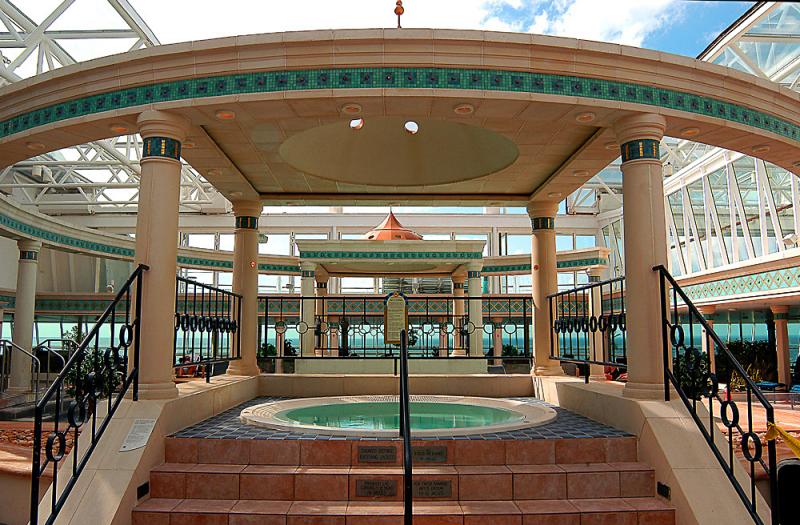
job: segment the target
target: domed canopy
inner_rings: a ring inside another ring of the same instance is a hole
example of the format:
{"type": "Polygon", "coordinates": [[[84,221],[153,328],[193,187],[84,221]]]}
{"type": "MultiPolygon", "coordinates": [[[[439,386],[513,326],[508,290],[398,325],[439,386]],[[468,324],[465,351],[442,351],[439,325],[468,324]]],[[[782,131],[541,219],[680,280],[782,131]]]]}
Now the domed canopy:
{"type": "Polygon", "coordinates": [[[422,240],[422,236],[404,227],[397,219],[391,210],[387,216],[381,224],[363,236],[365,240],[422,240]]]}

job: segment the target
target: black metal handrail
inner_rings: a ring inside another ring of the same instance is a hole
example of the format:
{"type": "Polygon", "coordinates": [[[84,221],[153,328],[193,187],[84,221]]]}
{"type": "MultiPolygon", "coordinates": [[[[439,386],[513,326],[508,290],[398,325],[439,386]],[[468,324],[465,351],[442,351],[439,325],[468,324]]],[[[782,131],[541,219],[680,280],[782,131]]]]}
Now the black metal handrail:
{"type": "Polygon", "coordinates": [[[408,335],[405,329],[400,332],[400,378],[399,401],[400,417],[399,424],[400,434],[403,440],[403,462],[404,494],[404,525],[412,525],[413,517],[413,476],[412,459],[410,413],[410,399],[408,387],[408,335]]]}
{"type": "Polygon", "coordinates": [[[607,280],[548,295],[549,316],[553,333],[550,342],[550,359],[580,365],[587,383],[589,376],[589,365],[602,365],[623,370],[627,369],[626,336],[625,277],[618,277],[607,280]]]}
{"type": "Polygon", "coordinates": [[[104,311],[36,405],[34,415],[34,423],[30,520],[31,525],[39,525],[39,495],[40,479],[48,468],[52,467],[52,481],[50,511],[44,523],[48,525],[54,522],[109,424],[119,405],[131,387],[134,401],[138,400],[139,353],[142,276],[148,267],[140,264],[121,288],[111,303],[104,311]],[[42,430],[45,418],[53,421],[53,428],[42,447],[42,430]],[[71,456],[72,460],[71,471],[63,472],[58,469],[61,461],[71,456]],[[79,447],[79,438],[84,431],[90,434],[89,447],[79,447]],[[98,414],[102,398],[107,398],[105,415],[98,414]],[[61,472],[70,477],[61,487],[58,479],[61,472]],[[73,441],[71,450],[67,452],[67,435],[72,434],[73,441]],[[43,451],[45,456],[44,462],[41,457],[43,451]]]}
{"type": "Polygon", "coordinates": [[[768,475],[771,524],[779,524],[776,458],[775,440],[767,441],[767,460],[763,458],[763,446],[754,428],[753,400],[754,396],[764,411],[766,427],[774,422],[774,409],[752,379],[687,295],[664,266],[659,265],[652,269],[659,273],[662,311],[662,335],[665,401],[670,399],[670,385],[677,392],[754,522],[760,525],[765,523],[757,510],[756,464],[768,475]],[[749,494],[735,474],[734,431],[739,433],[742,455],[749,465],[749,494]],[[732,399],[732,380],[737,374],[744,385],[747,410],[745,431],[740,423],[739,409],[732,399]],[[727,431],[727,459],[715,442],[714,399],[719,403],[720,418],[727,431]],[[704,397],[708,399],[709,420],[707,426],[697,412],[697,405],[704,397]],[[695,347],[695,324],[703,331],[698,336],[705,338],[707,354],[695,347]],[[720,361],[724,361],[727,366],[727,377],[723,378],[718,374],[720,361]],[[720,395],[719,386],[720,379],[726,384],[725,399],[720,395]]]}
{"type": "Polygon", "coordinates": [[[173,360],[176,376],[183,377],[204,377],[207,383],[214,374],[215,365],[241,359],[241,340],[240,335],[242,296],[224,289],[181,277],[176,277],[175,314],[175,329],[173,360]]]}

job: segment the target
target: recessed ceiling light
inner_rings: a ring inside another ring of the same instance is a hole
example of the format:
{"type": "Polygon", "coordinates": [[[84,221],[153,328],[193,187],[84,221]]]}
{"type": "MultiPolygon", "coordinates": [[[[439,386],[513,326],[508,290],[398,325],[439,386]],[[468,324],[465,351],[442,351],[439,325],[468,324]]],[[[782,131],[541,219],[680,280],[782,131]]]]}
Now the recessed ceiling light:
{"type": "Polygon", "coordinates": [[[561,198],[563,195],[563,193],[559,192],[551,192],[547,194],[547,197],[551,199],[561,198]]]}
{"type": "Polygon", "coordinates": [[[346,103],[341,106],[341,110],[342,114],[349,115],[359,115],[362,111],[362,105],[355,103],[346,103]]]}
{"type": "Polygon", "coordinates": [[[355,118],[357,119],[352,119],[349,124],[350,128],[354,130],[359,130],[363,128],[364,124],[364,119],[362,118],[355,118]]]}
{"type": "Polygon", "coordinates": [[[109,126],[110,131],[114,133],[121,134],[129,133],[130,129],[126,124],[120,123],[114,123],[109,126]]]}
{"type": "Polygon", "coordinates": [[[589,171],[587,170],[574,170],[573,172],[573,176],[580,177],[586,177],[589,175],[589,171]]]}
{"type": "Polygon", "coordinates": [[[215,115],[218,120],[232,120],[236,118],[236,115],[234,111],[230,110],[219,110],[217,111],[216,111],[215,115]]]}
{"type": "Polygon", "coordinates": [[[409,134],[414,135],[419,131],[419,124],[414,121],[408,121],[404,124],[404,128],[409,134]]]}
{"type": "Polygon", "coordinates": [[[464,116],[466,115],[470,115],[474,113],[475,109],[473,105],[468,103],[461,103],[453,107],[453,112],[458,115],[464,116]]]}
{"type": "Polygon", "coordinates": [[[752,148],[752,152],[757,154],[766,153],[770,151],[770,146],[765,144],[763,145],[759,145],[755,146],[752,148]]]}
{"type": "Polygon", "coordinates": [[[607,150],[613,150],[618,148],[619,147],[617,143],[615,142],[608,142],[604,144],[604,148],[607,150]]]}
{"type": "Polygon", "coordinates": [[[40,142],[26,142],[26,147],[30,150],[36,151],[40,151],[46,149],[46,145],[40,142]]]}
{"type": "Polygon", "coordinates": [[[687,127],[680,130],[681,137],[682,136],[687,137],[691,137],[696,136],[700,133],[700,129],[696,127],[687,127]]]}
{"type": "Polygon", "coordinates": [[[592,112],[584,112],[576,115],[575,120],[580,123],[588,123],[593,122],[596,118],[596,114],[592,112]]]}

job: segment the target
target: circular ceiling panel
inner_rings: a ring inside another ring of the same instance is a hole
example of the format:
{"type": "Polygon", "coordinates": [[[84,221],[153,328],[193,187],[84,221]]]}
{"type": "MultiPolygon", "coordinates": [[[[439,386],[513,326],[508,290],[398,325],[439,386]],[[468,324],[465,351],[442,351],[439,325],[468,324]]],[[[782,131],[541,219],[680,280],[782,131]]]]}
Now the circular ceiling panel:
{"type": "Polygon", "coordinates": [[[300,171],[326,179],[345,183],[373,186],[430,186],[465,181],[493,173],[511,165],[518,157],[518,147],[509,139],[493,131],[464,123],[442,120],[418,119],[413,120],[397,117],[363,117],[357,125],[347,120],[309,129],[290,137],[280,146],[279,153],[286,162],[300,171]]]}

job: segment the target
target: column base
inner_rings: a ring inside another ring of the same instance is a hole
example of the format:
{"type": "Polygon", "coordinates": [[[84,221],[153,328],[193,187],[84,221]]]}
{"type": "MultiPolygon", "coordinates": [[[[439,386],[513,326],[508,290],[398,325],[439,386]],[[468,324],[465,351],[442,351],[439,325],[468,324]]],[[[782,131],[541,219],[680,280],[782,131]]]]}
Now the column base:
{"type": "Polygon", "coordinates": [[[237,376],[247,376],[247,377],[260,375],[261,371],[257,364],[246,364],[234,361],[230,362],[230,363],[226,372],[226,375],[237,376]]]}
{"type": "Polygon", "coordinates": [[[664,400],[664,384],[627,382],[623,391],[623,396],[627,398],[649,400],[664,400]]]}
{"type": "Polygon", "coordinates": [[[149,400],[170,399],[178,398],[178,390],[174,382],[170,381],[171,382],[159,383],[139,383],[138,398],[142,400],[145,399],[149,400]]]}
{"type": "Polygon", "coordinates": [[[533,375],[542,376],[556,376],[565,375],[563,369],[558,365],[550,365],[546,366],[538,366],[534,367],[533,371],[533,375]]]}

